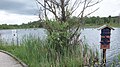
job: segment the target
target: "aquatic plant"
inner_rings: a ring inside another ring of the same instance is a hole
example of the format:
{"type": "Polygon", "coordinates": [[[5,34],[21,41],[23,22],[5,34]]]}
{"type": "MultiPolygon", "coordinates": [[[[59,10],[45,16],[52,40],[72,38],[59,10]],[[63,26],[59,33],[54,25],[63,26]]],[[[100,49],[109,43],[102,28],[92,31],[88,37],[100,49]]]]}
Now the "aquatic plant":
{"type": "Polygon", "coordinates": [[[11,45],[0,45],[0,49],[5,50],[11,52],[11,53],[19,58],[27,64],[28,64],[29,67],[83,67],[85,65],[89,66],[93,66],[93,64],[90,64],[93,62],[94,58],[94,56],[95,52],[94,52],[86,45],[83,46],[83,44],[77,44],[76,46],[67,48],[64,47],[62,48],[63,52],[62,54],[57,53],[55,49],[49,45],[51,44],[47,42],[49,41],[43,41],[38,38],[30,37],[23,40],[25,41],[19,45],[21,46],[11,45]]]}

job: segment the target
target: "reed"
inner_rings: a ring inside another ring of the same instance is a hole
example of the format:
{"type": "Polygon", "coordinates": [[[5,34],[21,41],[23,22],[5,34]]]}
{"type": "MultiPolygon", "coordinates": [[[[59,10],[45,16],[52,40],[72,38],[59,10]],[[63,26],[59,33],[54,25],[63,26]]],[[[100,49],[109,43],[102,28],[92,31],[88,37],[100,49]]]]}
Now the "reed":
{"type": "Polygon", "coordinates": [[[86,65],[87,66],[91,66],[95,65],[93,63],[95,55],[96,52],[93,52],[91,48],[88,48],[90,47],[86,44],[79,44],[74,46],[74,49],[73,47],[65,48],[63,46],[62,52],[63,52],[62,54],[57,52],[56,51],[53,47],[50,46],[50,42],[49,44],[45,39],[45,41],[41,40],[38,38],[33,37],[29,37],[25,39],[23,39],[23,41],[19,46],[17,45],[2,44],[0,45],[0,49],[5,50],[10,52],[14,55],[16,56],[27,64],[28,64],[29,67],[82,67],[86,65]]]}

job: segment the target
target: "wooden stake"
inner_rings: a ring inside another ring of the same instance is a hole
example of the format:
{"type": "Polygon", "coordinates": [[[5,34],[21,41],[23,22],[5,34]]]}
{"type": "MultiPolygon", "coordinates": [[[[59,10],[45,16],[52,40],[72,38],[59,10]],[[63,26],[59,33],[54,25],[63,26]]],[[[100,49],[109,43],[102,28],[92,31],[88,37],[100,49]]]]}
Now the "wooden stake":
{"type": "Polygon", "coordinates": [[[106,67],[106,49],[103,49],[103,66],[106,67]]]}

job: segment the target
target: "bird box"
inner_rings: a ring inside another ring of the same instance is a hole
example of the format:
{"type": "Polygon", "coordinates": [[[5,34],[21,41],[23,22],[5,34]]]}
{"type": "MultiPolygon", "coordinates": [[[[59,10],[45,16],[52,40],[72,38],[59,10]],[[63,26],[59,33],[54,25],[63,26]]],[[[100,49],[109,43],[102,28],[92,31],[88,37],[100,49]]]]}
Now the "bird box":
{"type": "Polygon", "coordinates": [[[111,30],[113,30],[115,29],[107,25],[105,25],[101,26],[98,30],[101,30],[101,40],[100,45],[101,43],[100,48],[101,49],[110,49],[110,40],[111,30]]]}

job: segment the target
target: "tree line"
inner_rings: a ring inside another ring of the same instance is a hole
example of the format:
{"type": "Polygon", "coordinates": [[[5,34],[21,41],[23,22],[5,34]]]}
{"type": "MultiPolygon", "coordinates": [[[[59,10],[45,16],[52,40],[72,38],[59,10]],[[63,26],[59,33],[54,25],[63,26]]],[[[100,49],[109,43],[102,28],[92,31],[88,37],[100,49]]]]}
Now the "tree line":
{"type": "Polygon", "coordinates": [[[111,17],[113,16],[103,17],[98,17],[100,16],[94,17],[95,16],[91,17],[85,17],[84,21],[85,21],[86,24],[98,24],[96,25],[106,24],[112,23],[115,24],[113,23],[118,24],[120,23],[120,17],[119,16],[115,16],[111,17]]]}
{"type": "MultiPolygon", "coordinates": [[[[90,25],[88,24],[93,25],[100,25],[112,23],[115,24],[120,24],[120,17],[118,16],[114,16],[102,17],[96,16],[98,17],[93,16],[91,17],[84,17],[83,19],[85,23],[86,26],[86,24],[90,25]]],[[[0,25],[0,29],[19,29],[32,28],[43,28],[44,26],[43,27],[44,21],[39,20],[37,21],[29,22],[26,24],[24,23],[20,25],[14,24],[16,25],[12,25],[2,24],[0,25]]],[[[70,18],[67,20],[67,23],[68,21],[71,27],[76,26],[79,22],[79,18],[74,16],[70,18]]]]}
{"type": "Polygon", "coordinates": [[[20,29],[33,28],[41,28],[42,26],[41,21],[39,20],[37,21],[29,22],[25,24],[25,23],[20,24],[22,25],[16,25],[18,24],[11,25],[9,24],[10,25],[6,24],[2,24],[0,25],[0,29],[20,29]]]}

